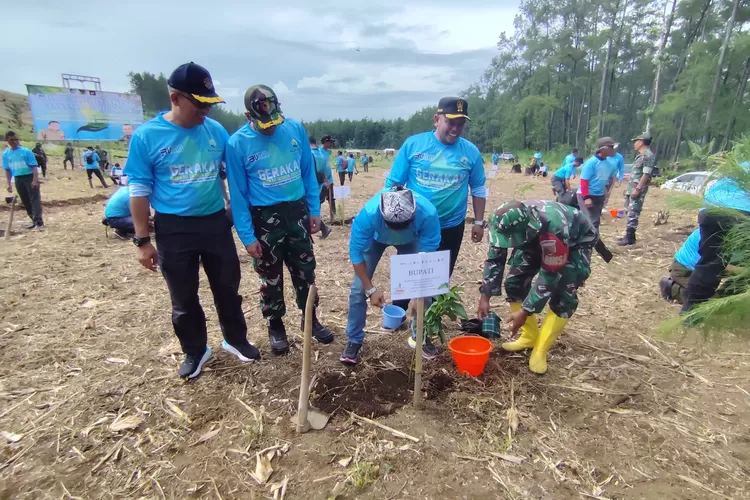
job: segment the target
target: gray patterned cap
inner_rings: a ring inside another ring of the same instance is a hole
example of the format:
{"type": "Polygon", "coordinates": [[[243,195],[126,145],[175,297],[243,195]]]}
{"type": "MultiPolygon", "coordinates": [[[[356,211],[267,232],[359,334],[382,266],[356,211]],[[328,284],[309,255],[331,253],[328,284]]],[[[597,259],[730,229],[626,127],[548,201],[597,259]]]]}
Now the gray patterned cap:
{"type": "Polygon", "coordinates": [[[401,186],[395,186],[394,188],[381,194],[380,211],[384,221],[388,224],[400,226],[405,225],[412,221],[416,212],[416,203],[413,192],[401,186]]]}

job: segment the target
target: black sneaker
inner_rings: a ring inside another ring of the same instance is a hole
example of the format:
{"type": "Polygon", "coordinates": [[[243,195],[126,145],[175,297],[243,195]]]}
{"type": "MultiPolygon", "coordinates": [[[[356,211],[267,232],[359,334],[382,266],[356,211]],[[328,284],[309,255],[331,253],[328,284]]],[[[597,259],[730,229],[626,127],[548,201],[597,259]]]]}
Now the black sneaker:
{"type": "Polygon", "coordinates": [[[329,236],[332,231],[332,230],[329,226],[325,225],[323,225],[321,229],[321,235],[320,240],[324,240],[329,236]]]}
{"type": "MultiPolygon", "coordinates": [[[[322,325],[319,321],[316,316],[313,316],[313,320],[312,337],[319,342],[323,344],[329,344],[333,342],[334,338],[334,334],[326,327],[322,325]]],[[[304,314],[301,323],[300,330],[304,332],[304,314]]]]}
{"type": "Polygon", "coordinates": [[[128,234],[118,229],[114,229],[114,233],[116,237],[122,240],[128,240],[133,239],[128,234]]]}
{"type": "Polygon", "coordinates": [[[262,359],[259,350],[253,345],[248,342],[242,345],[234,346],[230,344],[225,340],[222,343],[222,349],[236,356],[241,361],[245,363],[253,362],[262,359]]]}
{"type": "Polygon", "coordinates": [[[207,346],[206,349],[201,356],[191,355],[186,355],[185,359],[178,370],[179,377],[189,379],[195,378],[200,374],[202,366],[212,358],[212,350],[207,346]]]}
{"type": "Polygon", "coordinates": [[[357,344],[352,342],[348,342],[347,346],[340,356],[340,361],[347,365],[356,365],[358,362],[359,354],[362,344],[357,344]]]}
{"type": "Polygon", "coordinates": [[[35,231],[41,231],[45,230],[45,227],[43,223],[41,224],[36,224],[33,228],[32,230],[35,231]]]}
{"type": "Polygon", "coordinates": [[[28,230],[32,230],[36,227],[36,223],[33,223],[31,224],[25,228],[28,230]]]}
{"type": "Polygon", "coordinates": [[[671,302],[674,300],[671,293],[674,282],[670,277],[664,277],[660,280],[659,284],[661,295],[664,300],[671,302]]]}
{"type": "MultiPolygon", "coordinates": [[[[424,336],[423,341],[422,351],[422,355],[423,359],[428,360],[432,360],[438,357],[440,351],[433,345],[429,336],[424,336]]],[[[412,349],[416,349],[416,320],[412,320],[412,333],[408,339],[408,344],[412,349]]]]}
{"type": "Polygon", "coordinates": [[[280,319],[276,322],[272,321],[268,327],[268,332],[271,349],[273,354],[278,355],[286,354],[289,349],[289,344],[287,339],[287,335],[284,324],[280,319]]]}

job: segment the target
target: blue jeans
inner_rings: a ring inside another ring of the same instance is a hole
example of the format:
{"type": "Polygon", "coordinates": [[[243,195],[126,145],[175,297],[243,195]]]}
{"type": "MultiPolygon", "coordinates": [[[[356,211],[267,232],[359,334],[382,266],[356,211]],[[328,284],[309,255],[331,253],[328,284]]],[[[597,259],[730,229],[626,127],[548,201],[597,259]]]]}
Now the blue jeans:
{"type": "MultiPolygon", "coordinates": [[[[348,318],[346,332],[349,342],[359,344],[363,343],[365,336],[364,330],[366,322],[366,315],[368,306],[367,299],[364,292],[364,287],[360,279],[355,275],[350,290],[348,318]]],[[[385,249],[389,246],[374,240],[372,244],[364,254],[364,263],[367,269],[368,276],[371,280],[373,275],[385,249]]],[[[418,246],[416,241],[395,247],[399,255],[418,253],[418,246]]],[[[400,301],[394,301],[394,305],[398,306],[405,310],[407,310],[409,299],[400,301]]]]}
{"type": "Polygon", "coordinates": [[[107,223],[110,228],[129,234],[134,234],[135,230],[133,220],[131,215],[126,217],[113,217],[107,218],[107,223]]]}

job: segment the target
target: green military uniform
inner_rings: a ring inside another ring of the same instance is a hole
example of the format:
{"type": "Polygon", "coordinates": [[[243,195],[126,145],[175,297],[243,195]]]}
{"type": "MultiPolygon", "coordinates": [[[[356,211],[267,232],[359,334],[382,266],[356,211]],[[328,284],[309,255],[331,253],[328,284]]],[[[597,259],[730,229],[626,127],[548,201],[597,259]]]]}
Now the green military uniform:
{"type": "Polygon", "coordinates": [[[261,285],[260,292],[262,316],[268,320],[280,320],[286,313],[283,285],[283,268],[285,261],[289,269],[296,296],[297,306],[304,312],[310,284],[315,282],[315,269],[316,265],[310,232],[309,212],[304,199],[293,202],[285,202],[265,207],[253,207],[251,211],[254,230],[262,249],[262,258],[253,260],[255,270],[260,277],[261,285]]]}
{"type": "Polygon", "coordinates": [[[64,160],[63,165],[65,170],[67,170],[67,164],[69,161],[71,165],[71,169],[75,169],[74,153],[74,149],[72,145],[68,144],[64,151],[64,160]]]}
{"type": "Polygon", "coordinates": [[[656,164],[656,160],[655,156],[649,148],[645,151],[637,154],[634,162],[630,181],[627,187],[628,195],[630,198],[630,203],[627,220],[627,228],[635,231],[639,223],[639,218],[648,190],[648,184],[642,189],[638,197],[632,197],[631,193],[638,185],[641,178],[644,174],[651,176],[655,173],[656,164]]]}
{"type": "MultiPolygon", "coordinates": [[[[531,313],[540,313],[549,301],[551,310],[561,318],[569,318],[576,310],[578,303],[576,291],[578,286],[586,280],[590,273],[590,260],[592,248],[596,240],[596,231],[586,217],[580,212],[571,207],[550,201],[530,200],[522,203],[539,222],[539,228],[529,241],[516,239],[508,264],[510,268],[505,283],[507,302],[522,302],[524,309],[531,313]],[[534,275],[538,279],[532,286],[534,275]]],[[[496,296],[501,294],[500,288],[508,249],[499,246],[497,232],[491,229],[500,223],[502,215],[498,213],[505,205],[497,210],[490,223],[490,246],[484,267],[483,281],[479,291],[484,295],[496,296]]]]}
{"type": "Polygon", "coordinates": [[[47,157],[46,153],[43,149],[41,143],[37,143],[32,151],[42,171],[43,177],[46,178],[47,166],[48,157],[47,157]]]}
{"type": "Polygon", "coordinates": [[[514,314],[524,309],[528,316],[518,341],[502,344],[506,350],[513,351],[534,348],[529,364],[530,369],[536,373],[546,373],[546,353],[578,306],[577,288],[589,277],[591,253],[598,234],[584,214],[574,208],[552,201],[528,200],[522,203],[516,201],[508,202],[497,209],[490,222],[490,246],[485,263],[480,293],[485,296],[499,295],[508,248],[513,248],[509,261],[509,269],[505,284],[507,299],[514,314]],[[548,302],[550,309],[540,331],[534,315],[541,313],[548,302]]]}

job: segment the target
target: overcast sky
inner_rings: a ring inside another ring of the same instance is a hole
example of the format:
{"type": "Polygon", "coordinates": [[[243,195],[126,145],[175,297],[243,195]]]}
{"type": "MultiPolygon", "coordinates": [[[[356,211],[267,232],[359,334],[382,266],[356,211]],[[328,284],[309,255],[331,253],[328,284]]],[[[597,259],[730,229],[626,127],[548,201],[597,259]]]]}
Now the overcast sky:
{"type": "Polygon", "coordinates": [[[489,6],[487,0],[384,0],[372,6],[350,0],[286,1],[229,0],[25,0],[3,10],[2,46],[7,49],[0,75],[0,89],[26,94],[24,84],[61,85],[60,73],[73,73],[101,77],[104,90],[120,92],[129,90],[128,71],[170,72],[179,64],[192,60],[210,69],[217,88],[231,109],[240,111],[245,88],[262,82],[275,88],[287,116],[307,120],[337,118],[385,118],[406,117],[423,106],[435,104],[441,96],[457,94],[478,79],[496,51],[495,45],[502,30],[511,33],[518,0],[505,1],[503,6],[489,6]]]}

